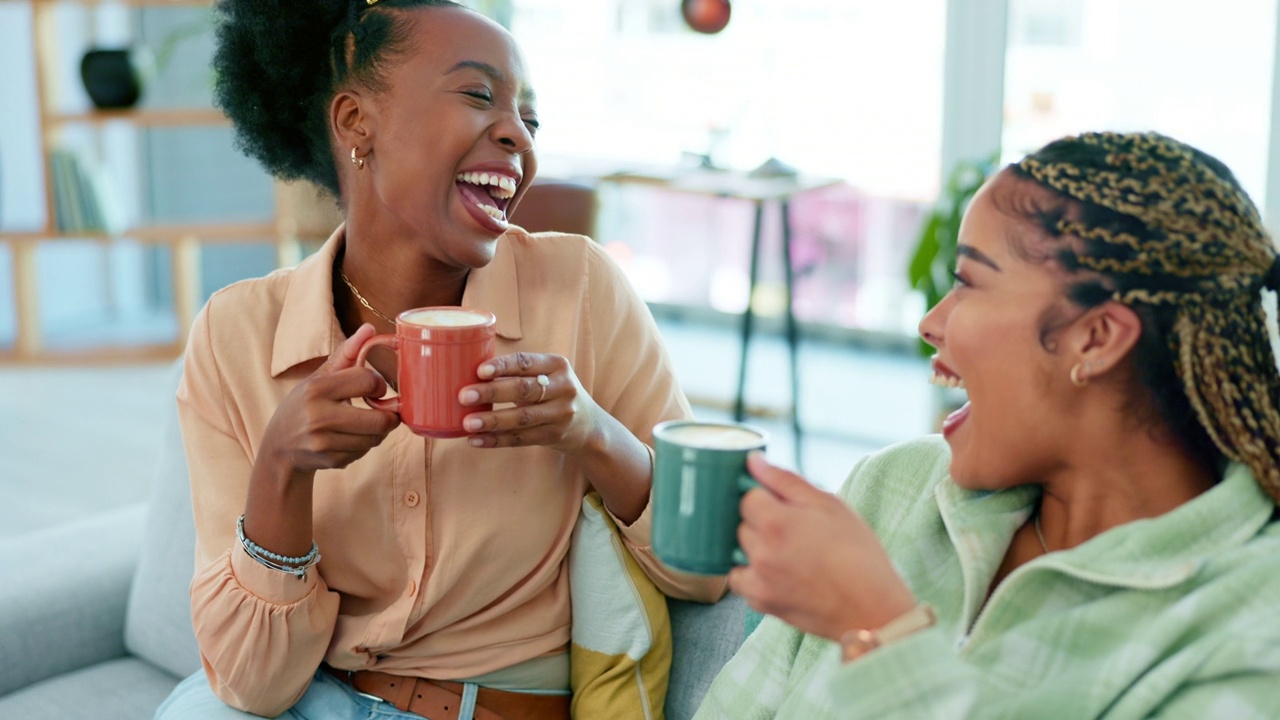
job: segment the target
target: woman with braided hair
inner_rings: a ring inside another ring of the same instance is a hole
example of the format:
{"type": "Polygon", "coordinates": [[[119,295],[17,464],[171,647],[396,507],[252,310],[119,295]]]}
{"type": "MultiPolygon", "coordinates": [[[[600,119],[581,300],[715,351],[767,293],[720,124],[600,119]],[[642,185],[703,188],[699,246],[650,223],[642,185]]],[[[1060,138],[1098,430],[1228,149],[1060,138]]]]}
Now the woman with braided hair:
{"type": "Polygon", "coordinates": [[[730,587],[768,616],[718,677],[696,717],[712,718],[1277,718],[1280,710],[1280,384],[1261,291],[1280,289],[1280,260],[1256,210],[1225,165],[1195,149],[1158,134],[1091,133],[1055,141],[994,176],[975,197],[962,222],[954,289],[920,322],[920,335],[938,350],[932,362],[935,383],[966,388],[970,402],[943,421],[942,434],[873,453],[856,466],[837,497],[753,456],[748,467],[764,487],[744,496],[739,539],[749,563],[731,571],[730,587]]]}
{"type": "Polygon", "coordinates": [[[583,503],[598,493],[629,553],[615,558],[667,595],[710,601],[724,593],[725,579],[680,575],[664,568],[648,550],[651,452],[646,444],[656,422],[690,415],[651,316],[618,268],[586,237],[549,233],[530,235],[506,220],[536,174],[536,106],[520,53],[504,28],[459,4],[442,0],[223,0],[217,4],[216,98],[233,123],[241,148],[281,179],[309,179],[337,196],[346,219],[319,251],[296,266],[215,292],[190,332],[178,402],[191,479],[197,539],[191,610],[204,669],[179,685],[157,716],[178,719],[262,716],[298,718],[412,717],[513,720],[569,717],[571,687],[569,549],[583,503]],[[394,333],[393,318],[408,308],[462,305],[496,315],[496,355],[459,394],[460,403],[478,407],[463,420],[468,437],[435,441],[409,433],[395,413],[369,407],[360,398],[382,395],[395,380],[394,355],[370,353],[373,369],[355,364],[356,352],[375,332],[394,333]]]}

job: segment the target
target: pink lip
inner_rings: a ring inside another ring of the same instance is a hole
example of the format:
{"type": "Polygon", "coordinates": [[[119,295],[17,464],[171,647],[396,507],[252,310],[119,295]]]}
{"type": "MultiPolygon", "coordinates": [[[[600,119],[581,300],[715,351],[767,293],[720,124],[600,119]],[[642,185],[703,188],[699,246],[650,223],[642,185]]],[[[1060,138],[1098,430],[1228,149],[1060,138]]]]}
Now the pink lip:
{"type": "MultiPolygon", "coordinates": [[[[517,193],[524,176],[519,168],[509,163],[495,162],[487,162],[471,166],[458,171],[458,174],[469,173],[486,173],[490,175],[497,175],[511,179],[517,184],[517,193]]],[[[509,223],[493,217],[478,207],[466,197],[466,191],[458,190],[463,194],[460,198],[467,213],[482,226],[492,232],[499,234],[503,233],[509,228],[509,223]]],[[[510,205],[505,202],[498,205],[505,212],[510,205]]],[[[460,188],[464,184],[456,180],[460,188]]]]}
{"type": "Polygon", "coordinates": [[[967,402],[955,411],[949,414],[942,422],[941,430],[944,438],[950,437],[956,430],[969,417],[971,409],[971,404],[967,402]]]}
{"type": "Polygon", "coordinates": [[[467,213],[479,224],[494,233],[501,234],[507,230],[509,224],[491,216],[464,195],[462,190],[459,190],[459,200],[467,213]]]}

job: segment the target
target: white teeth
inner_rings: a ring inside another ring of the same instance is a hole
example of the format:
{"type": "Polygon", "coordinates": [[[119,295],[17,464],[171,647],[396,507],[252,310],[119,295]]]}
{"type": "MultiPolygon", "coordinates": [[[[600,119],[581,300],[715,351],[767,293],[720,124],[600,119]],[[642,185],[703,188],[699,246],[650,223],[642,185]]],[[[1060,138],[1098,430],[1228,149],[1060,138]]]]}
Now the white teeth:
{"type": "Polygon", "coordinates": [[[944,375],[935,371],[930,378],[930,384],[941,387],[964,389],[966,388],[964,381],[957,377],[944,375]]]}
{"type": "Polygon", "coordinates": [[[505,215],[501,210],[493,206],[485,204],[479,204],[478,206],[493,218],[505,222],[505,215]]]}
{"type": "Polygon", "coordinates": [[[507,199],[515,195],[516,187],[516,180],[503,175],[483,172],[467,172],[456,175],[456,180],[472,184],[492,187],[491,195],[499,199],[507,199]]]}

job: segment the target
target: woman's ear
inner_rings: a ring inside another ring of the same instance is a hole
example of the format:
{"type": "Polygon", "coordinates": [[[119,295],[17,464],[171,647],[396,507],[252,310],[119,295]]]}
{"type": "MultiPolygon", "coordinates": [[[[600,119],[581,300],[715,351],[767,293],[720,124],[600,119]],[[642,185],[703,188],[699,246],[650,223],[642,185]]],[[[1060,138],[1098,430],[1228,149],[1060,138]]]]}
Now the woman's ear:
{"type": "Polygon", "coordinates": [[[353,90],[345,90],[336,94],[331,103],[329,116],[331,129],[339,149],[356,147],[360,156],[368,153],[373,119],[365,97],[353,90]]]}
{"type": "Polygon", "coordinates": [[[1134,310],[1119,302],[1109,301],[1088,311],[1080,320],[1079,333],[1075,339],[1077,344],[1076,351],[1080,361],[1086,363],[1090,370],[1089,374],[1094,376],[1107,372],[1121,363],[1138,342],[1143,329],[1141,320],[1134,310]]]}

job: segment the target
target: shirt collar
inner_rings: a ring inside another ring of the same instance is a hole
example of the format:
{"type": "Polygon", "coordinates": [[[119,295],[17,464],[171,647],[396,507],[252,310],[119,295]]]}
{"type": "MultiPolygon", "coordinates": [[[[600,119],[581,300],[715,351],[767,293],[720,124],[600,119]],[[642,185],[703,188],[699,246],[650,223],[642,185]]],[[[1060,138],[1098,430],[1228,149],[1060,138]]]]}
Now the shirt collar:
{"type": "Polygon", "coordinates": [[[513,225],[498,241],[492,261],[482,268],[472,270],[468,277],[462,300],[462,306],[493,312],[497,319],[495,331],[498,336],[508,340],[520,340],[523,336],[522,329],[518,269],[520,251],[529,240],[528,234],[513,225]]]}
{"type": "MultiPolygon", "coordinates": [[[[345,224],[341,224],[317,252],[305,259],[292,270],[282,306],[272,349],[271,373],[274,377],[299,364],[330,356],[345,337],[334,312],[333,271],[335,260],[345,241],[345,224]]],[[[493,260],[483,268],[472,270],[468,277],[462,301],[464,306],[491,311],[497,317],[496,334],[506,339],[517,340],[522,338],[516,253],[517,239],[509,238],[514,229],[498,240],[493,260]]]]}
{"type": "Polygon", "coordinates": [[[1246,466],[1232,462],[1220,483],[1195,498],[1158,517],[1133,522],[1114,528],[1067,552],[1048,557],[1064,571],[1093,582],[1116,586],[1153,589],[1173,586],[1190,578],[1222,552],[1242,546],[1268,523],[1276,506],[1258,484],[1246,466]]]}
{"type": "MultiPolygon", "coordinates": [[[[1220,552],[1243,545],[1268,523],[1276,507],[1244,465],[1232,463],[1220,483],[1190,501],[1158,517],[1127,523],[1102,533],[1076,548],[1051,554],[1032,562],[1093,582],[1112,586],[1150,589],[1171,587],[1188,579],[1220,552]]],[[[954,545],[969,566],[965,575],[989,575],[1000,562],[1014,531],[1028,519],[1040,494],[1039,488],[1025,487],[994,493],[963,490],[949,480],[937,485],[935,495],[954,545]],[[982,552],[999,547],[999,553],[982,552]]]]}

